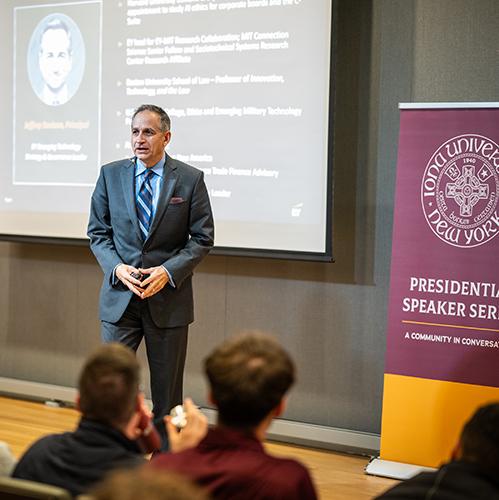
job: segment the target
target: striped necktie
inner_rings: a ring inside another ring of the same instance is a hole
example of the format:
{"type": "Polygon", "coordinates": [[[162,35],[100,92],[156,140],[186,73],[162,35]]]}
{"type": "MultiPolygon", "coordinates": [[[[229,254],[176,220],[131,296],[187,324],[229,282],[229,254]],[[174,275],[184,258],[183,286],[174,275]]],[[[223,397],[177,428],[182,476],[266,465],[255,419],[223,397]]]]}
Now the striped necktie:
{"type": "Polygon", "coordinates": [[[151,169],[147,169],[145,173],[143,181],[138,193],[136,201],[139,225],[144,242],[147,238],[152,216],[152,211],[153,205],[152,200],[153,196],[151,182],[151,177],[155,174],[151,169]]]}

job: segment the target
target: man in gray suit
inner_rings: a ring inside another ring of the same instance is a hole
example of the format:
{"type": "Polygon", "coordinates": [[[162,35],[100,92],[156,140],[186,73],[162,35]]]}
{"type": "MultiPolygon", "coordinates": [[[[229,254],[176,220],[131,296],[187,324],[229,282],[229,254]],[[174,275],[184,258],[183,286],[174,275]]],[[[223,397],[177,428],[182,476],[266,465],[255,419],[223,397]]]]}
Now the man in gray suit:
{"type": "MultiPolygon", "coordinates": [[[[92,250],[104,272],[104,277],[100,295],[101,334],[104,342],[118,341],[136,350],[144,337],[150,372],[154,416],[159,420],[174,406],[182,402],[183,373],[186,355],[188,326],[193,320],[192,274],[195,267],[213,247],[214,225],[209,199],[202,172],[167,155],[164,150],[171,138],[170,119],[164,110],[154,105],[142,105],[135,112],[132,119],[131,142],[135,157],[114,162],[103,166],[92,197],[88,233],[92,250]]],[[[166,434],[163,434],[164,444],[163,449],[167,447],[166,434]]]]}

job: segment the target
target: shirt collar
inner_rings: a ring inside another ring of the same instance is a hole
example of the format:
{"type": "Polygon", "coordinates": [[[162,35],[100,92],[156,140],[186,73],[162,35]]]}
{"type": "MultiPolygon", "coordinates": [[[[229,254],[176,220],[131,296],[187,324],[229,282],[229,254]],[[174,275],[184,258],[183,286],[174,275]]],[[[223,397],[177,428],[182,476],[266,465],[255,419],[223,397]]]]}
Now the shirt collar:
{"type": "MultiPolygon", "coordinates": [[[[163,171],[166,159],[164,155],[161,160],[158,162],[152,167],[150,167],[151,170],[161,178],[162,178],[163,174],[163,171]]],[[[137,158],[136,160],[135,177],[142,175],[147,168],[143,162],[139,159],[137,158]]]]}
{"type": "Polygon", "coordinates": [[[81,435],[82,433],[88,437],[88,433],[105,435],[108,441],[117,441],[127,448],[141,453],[141,452],[136,441],[131,440],[118,429],[110,425],[82,416],[79,422],[78,427],[73,434],[81,435]]]}
{"type": "Polygon", "coordinates": [[[210,429],[209,429],[207,434],[199,444],[198,446],[202,448],[236,448],[243,447],[247,449],[259,450],[263,451],[264,449],[262,443],[249,431],[240,430],[224,427],[216,426],[210,429]]]}

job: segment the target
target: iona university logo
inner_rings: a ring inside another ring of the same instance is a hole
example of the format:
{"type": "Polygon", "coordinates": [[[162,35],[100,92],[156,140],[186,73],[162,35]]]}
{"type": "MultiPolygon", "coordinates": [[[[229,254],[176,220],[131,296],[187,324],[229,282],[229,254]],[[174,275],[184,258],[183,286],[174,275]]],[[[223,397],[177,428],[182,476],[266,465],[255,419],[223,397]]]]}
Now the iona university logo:
{"type": "Polygon", "coordinates": [[[447,244],[463,248],[472,248],[486,243],[494,238],[499,232],[499,218],[497,209],[499,190],[499,146],[492,140],[484,136],[473,134],[466,134],[451,138],[440,146],[434,153],[427,164],[421,184],[421,202],[426,221],[435,235],[447,244]]]}

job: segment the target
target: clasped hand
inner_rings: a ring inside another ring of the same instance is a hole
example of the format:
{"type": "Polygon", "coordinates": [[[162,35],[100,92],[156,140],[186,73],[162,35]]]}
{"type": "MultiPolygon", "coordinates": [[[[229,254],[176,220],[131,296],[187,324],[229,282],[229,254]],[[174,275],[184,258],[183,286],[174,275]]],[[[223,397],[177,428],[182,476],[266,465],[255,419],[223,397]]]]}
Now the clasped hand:
{"type": "Polygon", "coordinates": [[[158,266],[147,268],[136,268],[132,266],[124,264],[120,264],[115,271],[117,278],[135,294],[142,299],[145,299],[157,293],[168,283],[169,279],[168,275],[163,266],[158,266]],[[132,273],[142,276],[141,280],[133,276],[132,273]]]}

